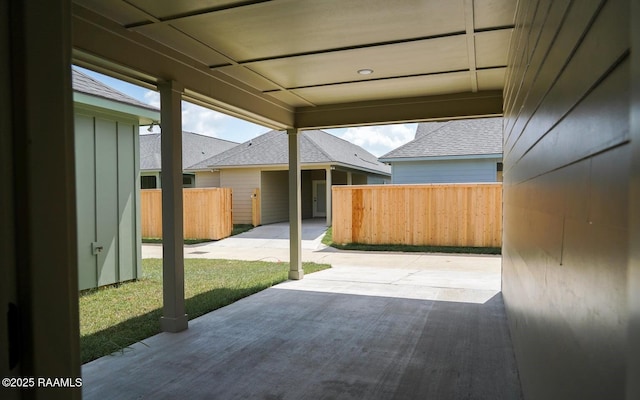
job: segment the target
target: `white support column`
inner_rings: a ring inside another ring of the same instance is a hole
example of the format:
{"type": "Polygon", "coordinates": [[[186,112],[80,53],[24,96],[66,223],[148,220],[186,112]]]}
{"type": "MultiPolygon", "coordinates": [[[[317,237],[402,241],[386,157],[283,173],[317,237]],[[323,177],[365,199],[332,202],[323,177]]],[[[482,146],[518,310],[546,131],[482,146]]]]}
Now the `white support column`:
{"type": "Polygon", "coordinates": [[[301,243],[301,175],[300,164],[299,141],[299,133],[298,129],[287,129],[288,138],[289,160],[289,210],[290,232],[290,264],[289,279],[298,280],[303,278],[304,274],[302,267],[301,254],[302,256],[301,243]]]}
{"type": "Polygon", "coordinates": [[[326,225],[331,227],[332,223],[332,168],[327,166],[326,173],[326,225]]]}
{"type": "Polygon", "coordinates": [[[352,185],[352,172],[348,171],[347,174],[347,185],[352,185]]]}
{"type": "Polygon", "coordinates": [[[162,182],[162,221],[163,243],[163,315],[161,319],[161,329],[166,332],[179,332],[188,328],[188,320],[185,310],[184,281],[183,228],[182,163],[182,136],[181,103],[183,88],[180,84],[174,81],[159,83],[161,99],[161,150],[162,182]]]}

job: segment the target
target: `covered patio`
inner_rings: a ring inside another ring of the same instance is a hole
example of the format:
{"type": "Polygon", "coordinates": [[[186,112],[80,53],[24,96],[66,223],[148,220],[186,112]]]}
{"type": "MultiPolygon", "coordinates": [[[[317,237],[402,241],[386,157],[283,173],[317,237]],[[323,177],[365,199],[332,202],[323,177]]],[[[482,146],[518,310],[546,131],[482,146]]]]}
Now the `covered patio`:
{"type": "MultiPolygon", "coordinates": [[[[144,390],[183,394],[205,389],[203,365],[215,376],[214,389],[245,397],[252,388],[262,388],[264,399],[299,395],[303,388],[316,397],[369,395],[382,398],[408,398],[441,390],[451,382],[451,397],[500,398],[519,392],[498,393],[487,390],[511,390],[515,384],[488,389],[482,385],[513,375],[513,369],[483,368],[482,364],[509,345],[481,335],[486,331],[505,338],[502,300],[525,399],[640,399],[640,174],[640,2],[625,0],[405,0],[401,1],[367,0],[221,0],[160,2],[151,0],[52,0],[43,2],[12,0],[0,3],[0,179],[6,183],[0,194],[0,302],[7,318],[0,318],[0,374],[4,377],[80,377],[82,368],[79,357],[77,212],[72,108],[71,69],[72,63],[161,92],[163,202],[163,331],[168,332],[150,340],[149,360],[136,359],[144,350],[128,353],[114,362],[137,361],[151,370],[156,359],[162,383],[149,375],[139,381],[144,390]],[[378,295],[280,289],[266,291],[256,297],[283,310],[277,323],[255,333],[252,323],[262,324],[281,311],[254,304],[251,298],[225,310],[189,324],[184,305],[184,255],[182,237],[181,104],[182,99],[287,133],[289,221],[289,278],[308,284],[301,268],[301,205],[300,136],[311,129],[502,116],[504,153],[502,294],[475,305],[441,299],[402,299],[378,295]],[[268,387],[259,384],[287,365],[288,357],[306,368],[286,370],[268,387]],[[247,371],[244,356],[258,367],[251,377],[247,371]],[[179,354],[175,346],[183,340],[194,343],[179,354]],[[329,352],[321,336],[337,339],[329,352]],[[384,342],[398,332],[405,340],[384,342]],[[254,314],[242,309],[248,304],[255,308],[254,314]]],[[[79,387],[0,390],[1,398],[81,398],[79,387]]],[[[111,393],[126,387],[139,394],[138,384],[113,371],[111,384],[87,380],[84,389],[88,397],[94,386],[111,393]]]]}
{"type": "Polygon", "coordinates": [[[386,264],[371,267],[368,259],[374,255],[361,254],[360,259],[350,258],[350,265],[336,265],[331,269],[308,275],[302,280],[286,282],[191,321],[188,330],[175,334],[163,333],[83,366],[83,397],[87,399],[164,399],[177,398],[202,399],[463,399],[522,399],[521,391],[500,288],[500,258],[456,255],[421,255],[420,263],[399,254],[385,256],[386,264]]]}

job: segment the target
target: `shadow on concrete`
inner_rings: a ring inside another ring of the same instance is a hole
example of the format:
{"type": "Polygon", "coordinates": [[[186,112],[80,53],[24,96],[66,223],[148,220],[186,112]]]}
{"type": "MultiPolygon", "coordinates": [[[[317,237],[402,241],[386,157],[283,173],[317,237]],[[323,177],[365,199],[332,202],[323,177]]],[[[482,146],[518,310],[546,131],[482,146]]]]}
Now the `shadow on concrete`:
{"type": "Polygon", "coordinates": [[[145,345],[134,344],[131,351],[118,356],[99,359],[83,367],[83,393],[85,398],[116,399],[126,398],[299,399],[522,399],[521,391],[501,294],[495,296],[483,304],[460,303],[327,293],[271,288],[191,321],[189,330],[176,334],[161,334],[145,340],[145,345]]]}

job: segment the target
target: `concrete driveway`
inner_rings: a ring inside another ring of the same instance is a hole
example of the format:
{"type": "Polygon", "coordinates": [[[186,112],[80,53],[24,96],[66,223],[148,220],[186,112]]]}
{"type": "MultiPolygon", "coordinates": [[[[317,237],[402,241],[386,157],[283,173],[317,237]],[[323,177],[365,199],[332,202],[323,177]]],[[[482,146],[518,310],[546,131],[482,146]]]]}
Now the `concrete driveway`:
{"type": "MultiPolygon", "coordinates": [[[[259,249],[258,253],[269,252],[268,249],[275,249],[277,254],[282,256],[278,258],[288,257],[289,241],[289,222],[283,222],[259,226],[249,231],[217,241],[193,245],[186,245],[184,249],[185,258],[208,258],[247,259],[252,260],[251,253],[255,256],[260,257],[254,249],[259,249]],[[240,250],[253,249],[253,251],[248,252],[240,250]]],[[[302,222],[302,249],[316,251],[326,248],[321,241],[327,229],[324,219],[309,219],[302,222]]],[[[142,244],[142,258],[158,258],[162,256],[162,246],[158,244],[142,244]]]]}
{"type": "MultiPolygon", "coordinates": [[[[317,290],[328,292],[367,295],[378,295],[427,300],[468,301],[482,301],[491,298],[501,290],[501,257],[488,255],[463,255],[457,254],[345,251],[325,246],[321,241],[327,229],[324,219],[309,219],[302,222],[302,261],[331,264],[331,269],[306,276],[304,280],[287,282],[283,285],[300,290],[317,290]]],[[[250,231],[215,242],[185,246],[184,251],[185,258],[256,260],[289,262],[289,224],[285,222],[256,227],[250,231]]],[[[146,243],[143,247],[143,258],[160,258],[162,254],[162,245],[146,243]]]]}

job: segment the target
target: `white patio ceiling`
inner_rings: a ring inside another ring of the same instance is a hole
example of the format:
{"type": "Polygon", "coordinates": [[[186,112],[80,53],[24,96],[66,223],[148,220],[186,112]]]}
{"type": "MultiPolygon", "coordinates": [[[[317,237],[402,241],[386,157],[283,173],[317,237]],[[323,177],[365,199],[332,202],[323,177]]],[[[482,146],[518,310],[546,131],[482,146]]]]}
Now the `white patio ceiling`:
{"type": "Polygon", "coordinates": [[[275,128],[310,128],[495,115],[502,114],[502,93],[509,44],[514,22],[515,0],[278,0],[271,1],[195,0],[171,1],[142,0],[73,0],[73,30],[74,62],[134,82],[154,86],[158,80],[176,80],[185,86],[185,99],[275,128]],[[368,75],[358,74],[363,69],[374,70],[368,75]]]}

